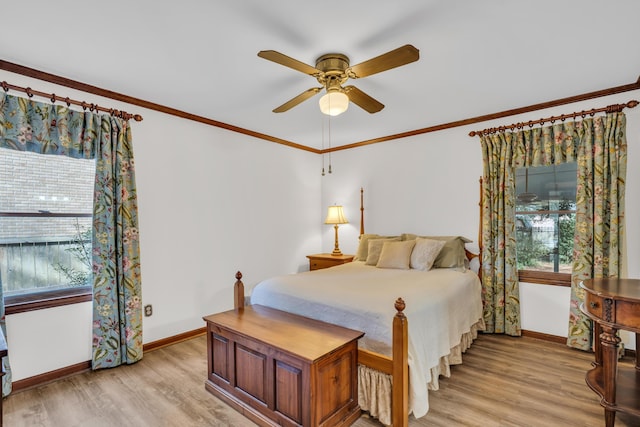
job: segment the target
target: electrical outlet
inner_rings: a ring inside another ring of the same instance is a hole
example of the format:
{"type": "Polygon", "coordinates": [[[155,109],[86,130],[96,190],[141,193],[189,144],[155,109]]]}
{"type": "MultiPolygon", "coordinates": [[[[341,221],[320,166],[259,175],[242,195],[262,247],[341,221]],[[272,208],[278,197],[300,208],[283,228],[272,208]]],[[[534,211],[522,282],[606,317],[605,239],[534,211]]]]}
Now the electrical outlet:
{"type": "Polygon", "coordinates": [[[144,315],[147,317],[151,316],[153,312],[152,305],[150,304],[144,306],[144,315]]]}

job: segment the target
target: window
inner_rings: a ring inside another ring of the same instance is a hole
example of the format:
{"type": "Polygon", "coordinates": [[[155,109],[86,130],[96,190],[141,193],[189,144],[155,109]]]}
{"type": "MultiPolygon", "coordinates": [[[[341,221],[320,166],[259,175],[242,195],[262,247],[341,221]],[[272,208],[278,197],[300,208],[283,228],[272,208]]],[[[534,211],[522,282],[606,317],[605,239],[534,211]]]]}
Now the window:
{"type": "Polygon", "coordinates": [[[91,238],[95,161],[51,155],[45,155],[0,148],[0,278],[8,314],[17,312],[88,300],[91,294],[91,238]]]}
{"type": "Polygon", "coordinates": [[[520,280],[529,282],[566,285],[570,284],[572,265],[573,239],[575,226],[577,169],[577,163],[566,163],[559,165],[524,168],[518,168],[516,172],[516,222],[517,262],[520,280]]]}

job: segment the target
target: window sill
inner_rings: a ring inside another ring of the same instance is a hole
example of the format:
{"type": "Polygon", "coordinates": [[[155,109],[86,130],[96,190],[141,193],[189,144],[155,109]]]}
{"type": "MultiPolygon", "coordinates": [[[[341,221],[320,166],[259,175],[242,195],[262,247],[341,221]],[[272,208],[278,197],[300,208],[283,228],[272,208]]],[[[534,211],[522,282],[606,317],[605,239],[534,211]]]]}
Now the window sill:
{"type": "Polygon", "coordinates": [[[528,270],[519,270],[518,273],[519,281],[522,282],[567,287],[571,287],[571,274],[567,273],[561,273],[547,272],[528,270]]]}
{"type": "Polygon", "coordinates": [[[92,291],[90,286],[83,286],[74,288],[59,290],[46,291],[21,295],[11,296],[5,297],[5,314],[7,315],[62,306],[67,305],[91,301],[92,299],[92,291]]]}

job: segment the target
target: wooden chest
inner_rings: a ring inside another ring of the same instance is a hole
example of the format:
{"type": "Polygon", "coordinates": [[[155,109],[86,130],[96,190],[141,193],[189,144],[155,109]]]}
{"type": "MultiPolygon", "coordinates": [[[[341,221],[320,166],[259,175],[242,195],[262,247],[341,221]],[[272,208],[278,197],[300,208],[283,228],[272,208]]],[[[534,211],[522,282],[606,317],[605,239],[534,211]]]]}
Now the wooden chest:
{"type": "Polygon", "coordinates": [[[233,310],[204,317],[207,324],[208,362],[208,377],[204,384],[207,390],[223,400],[257,424],[265,426],[349,426],[361,415],[357,399],[357,341],[364,333],[258,305],[252,305],[239,310],[233,310]]]}

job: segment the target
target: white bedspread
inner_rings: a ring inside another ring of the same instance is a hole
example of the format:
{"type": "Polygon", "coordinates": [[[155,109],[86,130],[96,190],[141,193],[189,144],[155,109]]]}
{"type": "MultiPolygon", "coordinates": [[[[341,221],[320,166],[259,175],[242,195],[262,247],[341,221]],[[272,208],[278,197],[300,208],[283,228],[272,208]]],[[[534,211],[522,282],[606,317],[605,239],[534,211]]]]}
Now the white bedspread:
{"type": "Polygon", "coordinates": [[[449,354],[451,349],[459,344],[461,336],[482,318],[481,285],[477,275],[469,269],[463,272],[455,269],[434,269],[429,271],[384,269],[366,265],[362,262],[353,262],[331,268],[275,277],[264,281],[255,286],[251,295],[251,303],[264,305],[365,332],[365,336],[359,342],[360,347],[391,356],[391,325],[395,313],[394,302],[399,297],[404,298],[409,326],[408,354],[410,370],[410,397],[409,408],[417,419],[428,412],[428,384],[431,380],[431,369],[439,364],[440,358],[449,354]]]}

